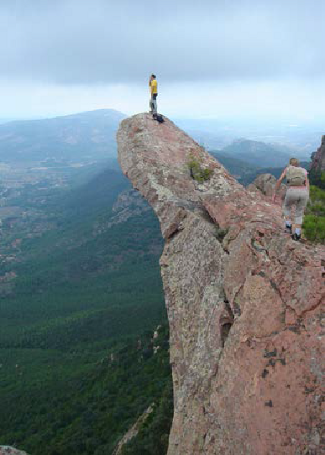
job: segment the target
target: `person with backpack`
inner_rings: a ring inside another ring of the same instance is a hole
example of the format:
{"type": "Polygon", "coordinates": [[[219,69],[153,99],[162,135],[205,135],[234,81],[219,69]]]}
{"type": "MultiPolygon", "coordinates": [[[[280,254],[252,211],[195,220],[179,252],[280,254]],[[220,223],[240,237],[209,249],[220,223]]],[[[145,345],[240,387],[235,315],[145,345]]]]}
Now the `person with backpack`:
{"type": "Polygon", "coordinates": [[[154,119],[155,118],[157,117],[157,106],[158,86],[156,78],[156,77],[153,73],[149,78],[150,96],[150,100],[149,104],[150,108],[150,113],[152,113],[154,119]]]}
{"type": "Polygon", "coordinates": [[[285,232],[290,233],[293,240],[299,241],[301,237],[301,228],[304,211],[309,198],[309,183],[307,170],[301,167],[298,159],[294,158],[291,158],[288,167],[286,167],[278,180],[277,180],[273,197],[273,202],[275,202],[276,194],[280,187],[282,180],[286,177],[287,185],[287,189],[283,207],[285,219],[285,232]],[[292,233],[291,210],[294,205],[295,207],[295,231],[292,233]]]}

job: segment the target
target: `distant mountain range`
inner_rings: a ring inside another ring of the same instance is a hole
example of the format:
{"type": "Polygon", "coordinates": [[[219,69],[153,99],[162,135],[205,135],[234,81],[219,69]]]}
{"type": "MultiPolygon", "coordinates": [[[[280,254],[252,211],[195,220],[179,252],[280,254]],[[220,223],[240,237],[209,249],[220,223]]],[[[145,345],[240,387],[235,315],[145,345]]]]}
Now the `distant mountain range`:
{"type": "MultiPolygon", "coordinates": [[[[111,158],[116,158],[116,141],[115,137],[120,121],[127,116],[119,111],[109,109],[103,109],[49,119],[18,121],[0,124],[0,162],[8,163],[17,162],[36,162],[47,160],[74,162],[88,162],[111,158]]],[[[196,140],[210,151],[215,151],[231,158],[238,159],[258,167],[273,167],[284,166],[292,155],[306,160],[310,157],[304,140],[299,147],[283,143],[267,143],[263,141],[251,139],[251,131],[244,132],[240,129],[222,127],[222,125],[212,121],[206,122],[198,120],[186,121],[186,120],[176,122],[196,140]],[[239,135],[245,136],[245,139],[237,139],[239,135]]],[[[315,135],[312,137],[319,142],[319,136],[315,135]]],[[[272,136],[267,138],[272,141],[272,136]]]]}
{"type": "Polygon", "coordinates": [[[0,125],[0,161],[6,162],[23,161],[39,161],[47,159],[74,161],[98,159],[116,156],[116,144],[115,135],[120,121],[126,117],[123,113],[109,109],[104,109],[48,119],[10,122],[0,125]]]}
{"type": "Polygon", "coordinates": [[[289,163],[289,159],[295,155],[294,151],[285,146],[269,144],[263,142],[244,139],[240,139],[235,141],[221,150],[220,153],[231,158],[239,159],[253,165],[260,167],[273,167],[284,166],[289,163]]]}
{"type": "Polygon", "coordinates": [[[248,119],[178,119],[174,122],[208,150],[221,149],[239,138],[245,138],[253,141],[257,141],[280,147],[289,151],[301,159],[309,158],[311,153],[317,149],[321,137],[324,132],[321,122],[311,124],[307,123],[299,125],[281,122],[274,119],[248,119]]]}
{"type": "MultiPolygon", "coordinates": [[[[255,161],[263,164],[259,166],[242,160],[232,155],[224,153],[222,152],[210,152],[210,154],[216,158],[242,185],[246,186],[254,181],[258,175],[267,173],[271,173],[273,175],[278,179],[288,161],[286,161],[283,165],[273,166],[268,166],[263,163],[268,162],[262,158],[255,161]]],[[[309,169],[310,162],[306,161],[301,161],[300,163],[303,168],[309,169]]]]}

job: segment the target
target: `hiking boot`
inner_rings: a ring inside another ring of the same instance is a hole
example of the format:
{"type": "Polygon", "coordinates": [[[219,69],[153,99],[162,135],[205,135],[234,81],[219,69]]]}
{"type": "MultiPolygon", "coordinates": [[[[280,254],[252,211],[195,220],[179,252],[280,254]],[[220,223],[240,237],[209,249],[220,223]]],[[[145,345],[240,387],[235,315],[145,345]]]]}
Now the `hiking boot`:
{"type": "Polygon", "coordinates": [[[291,235],[291,238],[296,241],[300,241],[301,237],[301,235],[296,233],[295,233],[291,235]]]}
{"type": "Polygon", "coordinates": [[[291,236],[292,232],[292,226],[285,226],[285,233],[290,234],[291,236]]]}

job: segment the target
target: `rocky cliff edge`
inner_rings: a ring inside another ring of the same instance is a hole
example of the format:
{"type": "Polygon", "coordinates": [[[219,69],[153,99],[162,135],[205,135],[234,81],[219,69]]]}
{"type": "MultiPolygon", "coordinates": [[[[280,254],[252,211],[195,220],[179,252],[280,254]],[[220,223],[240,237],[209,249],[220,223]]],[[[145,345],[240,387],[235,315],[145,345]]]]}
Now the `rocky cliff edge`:
{"type": "Polygon", "coordinates": [[[187,135],[166,118],[162,125],[144,113],[122,121],[117,135],[120,165],[134,186],[150,204],[159,218],[165,245],[160,262],[170,329],[170,351],[174,388],[174,415],[169,444],[169,455],[223,454],[228,455],[286,455],[321,454],[325,447],[321,436],[322,388],[321,352],[322,342],[321,307],[325,297],[324,280],[325,248],[294,242],[284,234],[280,207],[273,204],[261,194],[246,191],[223,167],[187,135]],[[188,165],[191,160],[199,162],[202,169],[211,169],[210,179],[200,183],[192,178],[188,165]]]}
{"type": "Polygon", "coordinates": [[[325,171],[325,135],[323,135],[322,138],[320,147],[319,147],[315,153],[311,166],[311,170],[320,171],[320,172],[325,171]]]}

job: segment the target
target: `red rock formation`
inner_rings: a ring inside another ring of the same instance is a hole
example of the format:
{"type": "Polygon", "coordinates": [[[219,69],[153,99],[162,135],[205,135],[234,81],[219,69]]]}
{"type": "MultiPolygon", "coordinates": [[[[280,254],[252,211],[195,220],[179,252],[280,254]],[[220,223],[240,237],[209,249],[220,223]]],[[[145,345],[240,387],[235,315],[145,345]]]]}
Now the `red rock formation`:
{"type": "Polygon", "coordinates": [[[321,305],[324,301],[324,247],[294,242],[284,234],[280,207],[272,204],[261,194],[246,191],[224,168],[188,136],[167,119],[161,125],[144,113],[122,121],[117,137],[120,165],[133,184],[149,202],[160,220],[165,246],[160,262],[170,326],[170,352],[173,374],[175,411],[169,444],[168,455],[287,455],[320,454],[325,447],[321,435],[321,362],[321,338],[324,333],[321,326],[321,305]],[[201,185],[192,179],[187,163],[190,155],[196,157],[203,168],[213,169],[212,177],[201,185]]]}
{"type": "MultiPolygon", "coordinates": [[[[266,173],[268,174],[259,174],[256,178],[247,188],[248,191],[258,192],[261,191],[262,193],[270,198],[274,193],[275,185],[277,180],[272,174],[266,173]]],[[[285,198],[286,189],[286,185],[282,184],[281,183],[280,190],[278,194],[282,200],[285,198]]]]}
{"type": "Polygon", "coordinates": [[[311,169],[318,171],[325,171],[325,135],[323,135],[320,147],[317,150],[313,158],[312,164],[311,165],[311,169]]]}

